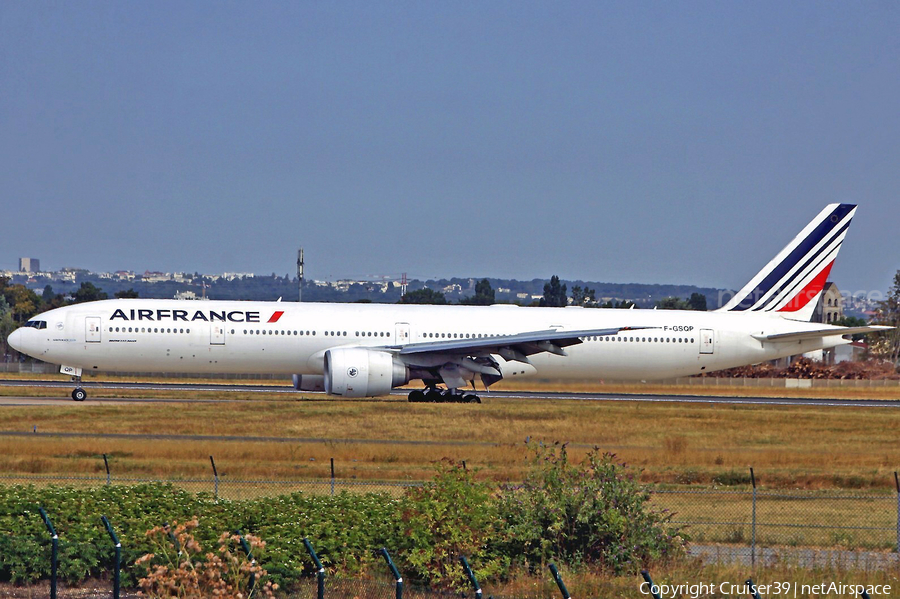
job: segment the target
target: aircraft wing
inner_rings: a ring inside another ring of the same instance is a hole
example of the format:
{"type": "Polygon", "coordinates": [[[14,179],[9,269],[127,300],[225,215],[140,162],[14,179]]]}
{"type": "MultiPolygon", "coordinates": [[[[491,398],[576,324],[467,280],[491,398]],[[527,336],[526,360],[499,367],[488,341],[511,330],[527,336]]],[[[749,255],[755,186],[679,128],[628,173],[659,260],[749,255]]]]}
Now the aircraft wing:
{"type": "Polygon", "coordinates": [[[521,333],[513,335],[446,340],[430,342],[414,343],[394,348],[401,355],[410,355],[428,353],[463,355],[473,353],[497,353],[501,355],[508,353],[516,353],[526,356],[544,352],[565,356],[564,347],[582,343],[583,337],[615,335],[623,331],[646,329],[652,327],[614,327],[616,328],[576,330],[562,330],[552,329],[521,333]]]}
{"type": "Polygon", "coordinates": [[[782,333],[767,335],[754,335],[753,337],[761,341],[784,342],[790,342],[838,335],[842,336],[883,331],[893,329],[894,327],[879,325],[869,325],[871,326],[851,327],[834,327],[809,331],[782,333]]]}

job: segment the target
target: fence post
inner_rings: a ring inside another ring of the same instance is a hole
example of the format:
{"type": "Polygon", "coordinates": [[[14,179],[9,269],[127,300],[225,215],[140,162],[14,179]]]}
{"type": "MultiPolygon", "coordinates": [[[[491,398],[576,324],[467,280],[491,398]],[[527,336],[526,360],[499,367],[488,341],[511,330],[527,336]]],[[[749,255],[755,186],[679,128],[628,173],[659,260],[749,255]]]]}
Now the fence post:
{"type": "Polygon", "coordinates": [[[568,591],[560,575],[556,566],[552,562],[549,566],[549,568],[559,589],[563,596],[563,599],[571,599],[571,596],[568,591]]]}
{"type": "Polygon", "coordinates": [[[216,500],[218,500],[219,479],[216,466],[212,455],[209,456],[214,476],[214,495],[216,500]]]}
{"type": "Polygon", "coordinates": [[[475,592],[476,599],[481,599],[483,592],[465,556],[460,556],[460,561],[469,580],[475,592]]]}
{"type": "Polygon", "coordinates": [[[654,591],[655,585],[647,570],[641,570],[641,574],[645,581],[649,586],[648,590],[652,596],[656,599],[662,599],[658,592],[654,591]]]}
{"type": "Polygon", "coordinates": [[[115,546],[114,586],[113,593],[114,599],[119,599],[120,595],[120,580],[121,558],[121,544],[114,531],[109,521],[104,514],[101,519],[111,539],[115,546]]]}
{"type": "Polygon", "coordinates": [[[756,553],[755,551],[756,543],[757,507],[757,490],[754,472],[751,466],[750,471],[752,487],[752,511],[751,534],[751,568],[755,568],[756,553]]]}
{"type": "Polygon", "coordinates": [[[761,599],[756,586],[753,581],[752,578],[748,578],[745,582],[753,599],[761,599]]]}
{"type": "Polygon", "coordinates": [[[896,538],[897,544],[896,551],[900,554],[900,478],[898,478],[898,474],[895,470],[894,474],[895,478],[895,483],[897,494],[897,527],[896,538]]]}
{"type": "Polygon", "coordinates": [[[335,492],[335,477],[334,460],[333,456],[330,460],[331,478],[331,495],[334,496],[335,492]]]}
{"type": "Polygon", "coordinates": [[[39,507],[39,512],[44,522],[46,527],[51,535],[51,569],[50,592],[50,599],[57,599],[58,558],[58,536],[46,512],[43,507],[39,507]]]}
{"type": "Polygon", "coordinates": [[[396,581],[396,599],[402,599],[403,589],[403,580],[399,572],[393,562],[386,548],[382,547],[379,552],[384,558],[396,581]]]}
{"type": "MultiPolygon", "coordinates": [[[[255,560],[252,555],[251,548],[244,537],[238,529],[234,532],[238,535],[241,546],[247,555],[247,558],[251,565],[255,564],[255,560]]],[[[249,580],[248,596],[251,595],[255,586],[255,575],[251,573],[249,580]]]]}
{"type": "Polygon", "coordinates": [[[303,537],[303,542],[309,555],[313,561],[317,571],[317,599],[324,599],[324,590],[325,570],[322,564],[307,537],[303,537]]]}
{"type": "Polygon", "coordinates": [[[106,485],[110,485],[111,483],[110,471],[107,456],[106,454],[103,454],[103,458],[105,466],[106,472],[106,485]]]}

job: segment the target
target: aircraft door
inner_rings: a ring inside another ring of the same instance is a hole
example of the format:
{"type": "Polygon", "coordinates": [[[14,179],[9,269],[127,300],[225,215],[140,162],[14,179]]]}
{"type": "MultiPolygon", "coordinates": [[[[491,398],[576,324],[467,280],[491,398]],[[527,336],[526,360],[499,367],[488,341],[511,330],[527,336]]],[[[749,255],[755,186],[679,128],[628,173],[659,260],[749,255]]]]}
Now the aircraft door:
{"type": "Polygon", "coordinates": [[[225,325],[220,323],[211,323],[210,336],[210,345],[225,345],[226,333],[225,329],[225,325]]]}
{"type": "Polygon", "coordinates": [[[396,323],[395,328],[395,344],[400,345],[404,345],[410,343],[410,325],[407,323],[396,323]]]}
{"type": "Polygon", "coordinates": [[[715,339],[714,334],[714,330],[710,329],[700,329],[700,354],[713,354],[714,352],[715,339]]]}
{"type": "Polygon", "coordinates": [[[88,343],[101,343],[101,317],[90,316],[85,319],[86,326],[85,335],[85,341],[88,343]]]}

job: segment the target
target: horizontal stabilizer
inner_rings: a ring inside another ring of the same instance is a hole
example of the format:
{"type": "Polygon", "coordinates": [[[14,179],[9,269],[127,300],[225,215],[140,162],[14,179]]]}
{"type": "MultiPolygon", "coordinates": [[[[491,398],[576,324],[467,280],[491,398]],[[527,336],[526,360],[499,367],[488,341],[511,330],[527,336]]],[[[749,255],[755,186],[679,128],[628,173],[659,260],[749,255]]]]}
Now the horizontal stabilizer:
{"type": "Polygon", "coordinates": [[[807,331],[774,334],[770,335],[754,335],[755,338],[761,341],[785,342],[819,338],[838,335],[842,336],[883,331],[892,329],[895,327],[876,325],[853,327],[837,327],[807,331]]]}

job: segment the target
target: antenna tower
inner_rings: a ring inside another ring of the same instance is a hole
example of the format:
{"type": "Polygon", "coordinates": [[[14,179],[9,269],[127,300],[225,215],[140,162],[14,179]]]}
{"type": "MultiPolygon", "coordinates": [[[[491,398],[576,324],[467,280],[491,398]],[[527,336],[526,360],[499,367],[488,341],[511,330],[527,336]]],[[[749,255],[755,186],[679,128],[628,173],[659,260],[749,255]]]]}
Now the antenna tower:
{"type": "Polygon", "coordinates": [[[302,293],[304,274],[304,252],[301,247],[298,251],[297,265],[298,287],[298,301],[302,302],[302,293]]]}

